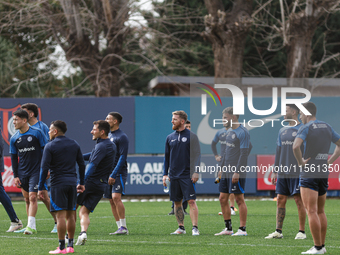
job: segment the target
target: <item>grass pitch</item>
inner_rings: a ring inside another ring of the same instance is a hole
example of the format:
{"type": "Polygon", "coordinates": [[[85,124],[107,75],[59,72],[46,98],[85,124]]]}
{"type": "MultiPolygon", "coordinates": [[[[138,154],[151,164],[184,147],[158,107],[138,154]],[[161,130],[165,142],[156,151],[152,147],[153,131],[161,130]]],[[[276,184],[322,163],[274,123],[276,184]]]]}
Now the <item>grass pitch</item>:
{"type": "MultiPolygon", "coordinates": [[[[295,236],[298,231],[298,217],[295,202],[289,198],[287,205],[286,216],[283,227],[283,239],[277,239],[265,240],[265,236],[275,231],[275,224],[276,203],[272,201],[251,200],[246,202],[248,209],[247,230],[248,236],[214,236],[214,234],[221,231],[224,227],[223,216],[219,216],[220,206],[218,201],[197,201],[199,212],[199,224],[200,236],[191,236],[191,222],[189,216],[185,216],[186,235],[173,236],[169,234],[177,229],[176,217],[167,215],[171,208],[171,202],[125,202],[127,225],[130,232],[129,236],[110,236],[109,233],[117,229],[108,201],[102,201],[90,216],[91,222],[88,232],[88,240],[84,246],[75,246],[75,254],[206,254],[278,254],[299,254],[313,246],[313,242],[307,219],[306,228],[307,240],[294,240],[295,236]]],[[[32,236],[16,233],[5,233],[11,223],[3,207],[0,205],[0,254],[32,254],[36,255],[46,254],[58,246],[57,234],[51,234],[54,223],[44,205],[39,203],[39,207],[37,215],[37,234],[32,236]]],[[[328,229],[326,241],[327,254],[340,254],[340,226],[339,217],[340,199],[328,199],[326,203],[326,213],[328,220],[328,229]]],[[[13,202],[17,214],[26,227],[27,221],[24,202],[13,202]]],[[[239,218],[238,214],[232,217],[232,221],[234,232],[239,228],[239,218]]],[[[80,230],[79,219],[77,223],[75,242],[80,230]]]]}

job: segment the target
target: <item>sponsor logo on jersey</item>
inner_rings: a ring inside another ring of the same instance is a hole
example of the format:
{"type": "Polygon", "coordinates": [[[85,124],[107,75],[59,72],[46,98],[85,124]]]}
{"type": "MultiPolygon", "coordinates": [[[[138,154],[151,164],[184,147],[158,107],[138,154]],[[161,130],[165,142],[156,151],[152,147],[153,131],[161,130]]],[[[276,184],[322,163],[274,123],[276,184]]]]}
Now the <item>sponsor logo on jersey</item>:
{"type": "Polygon", "coordinates": [[[292,141],[286,140],[288,141],[284,141],[283,140],[282,145],[293,145],[294,142],[292,141]]]}
{"type": "Polygon", "coordinates": [[[35,151],[35,147],[33,146],[31,147],[21,149],[17,150],[21,153],[32,151],[35,151]]]}

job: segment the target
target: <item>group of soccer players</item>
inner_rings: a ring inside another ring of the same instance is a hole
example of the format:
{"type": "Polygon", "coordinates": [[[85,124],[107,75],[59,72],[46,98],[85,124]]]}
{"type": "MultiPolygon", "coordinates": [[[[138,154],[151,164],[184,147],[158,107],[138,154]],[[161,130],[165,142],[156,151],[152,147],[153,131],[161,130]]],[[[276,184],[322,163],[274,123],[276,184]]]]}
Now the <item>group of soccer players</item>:
{"type": "MultiPolygon", "coordinates": [[[[76,220],[76,207],[80,206],[79,213],[81,230],[76,245],[84,245],[87,240],[87,232],[90,222],[89,216],[103,196],[110,199],[110,204],[118,229],[114,234],[128,234],[125,217],[125,208],[121,199],[127,177],[127,167],[128,139],[125,133],[118,128],[123,118],[118,112],[110,112],[104,120],[94,121],[91,133],[96,144],[91,153],[82,154],[80,147],[77,142],[66,137],[67,126],[65,122],[58,120],[52,122],[49,128],[43,123],[37,120],[38,106],[30,103],[13,113],[13,124],[18,131],[10,139],[10,149],[15,185],[20,188],[25,199],[28,223],[25,229],[16,215],[9,198],[0,186],[0,198],[12,222],[8,232],[22,232],[29,235],[37,233],[35,218],[37,210],[37,197],[42,200],[50,212],[56,223],[52,232],[58,232],[59,245],[56,250],[50,251],[50,254],[65,254],[74,252],[73,244],[76,220]],[[47,192],[45,183],[50,174],[50,199],[47,192]],[[84,159],[88,161],[86,175],[84,159]],[[76,162],[79,167],[79,173],[76,172],[76,162]]],[[[272,173],[272,183],[276,185],[277,201],[276,230],[265,238],[283,238],[282,229],[286,211],[285,206],[289,195],[294,196],[299,215],[299,231],[294,239],[306,239],[305,224],[307,210],[310,229],[315,245],[303,254],[322,254],[326,252],[325,243],[327,220],[324,209],[328,184],[328,175],[327,166],[335,161],[340,155],[340,137],[329,124],[316,119],[316,106],[311,101],[302,105],[311,115],[293,105],[287,105],[285,119],[289,122],[289,126],[283,127],[278,135],[274,169],[280,169],[280,166],[287,166],[291,169],[302,169],[298,171],[272,173]],[[337,144],[333,155],[328,159],[331,142],[337,144]],[[311,173],[310,167],[326,170],[311,173]],[[300,113],[301,124],[298,119],[300,113]]],[[[222,111],[222,117],[225,121],[223,132],[218,132],[221,138],[213,140],[214,146],[223,137],[224,147],[220,157],[216,158],[222,166],[234,166],[237,172],[219,173],[219,198],[226,229],[214,235],[246,236],[247,207],[244,198],[246,174],[239,170],[247,164],[247,159],[252,147],[248,130],[238,122],[239,115],[233,115],[233,107],[228,107],[222,111]],[[230,194],[234,194],[239,210],[240,226],[237,232],[233,232],[231,220],[231,209],[228,202],[230,194]]],[[[174,202],[174,210],[179,228],[171,234],[185,234],[182,200],[187,201],[190,207],[190,216],[192,223],[192,235],[199,236],[195,184],[198,179],[198,173],[193,170],[200,165],[200,148],[198,137],[185,127],[188,117],[184,111],[174,111],[172,115],[172,133],[166,137],[163,180],[164,187],[170,179],[170,200],[174,202]]]]}
{"type": "Polygon", "coordinates": [[[76,220],[76,209],[80,206],[79,213],[81,232],[75,245],[84,245],[87,240],[87,232],[90,222],[89,216],[103,196],[110,199],[110,204],[118,229],[111,235],[128,235],[125,216],[125,208],[121,199],[124,189],[127,176],[127,158],[129,139],[119,126],[123,118],[118,112],[110,112],[104,120],[94,121],[91,133],[96,144],[92,152],[83,154],[77,142],[66,137],[67,126],[65,122],[60,120],[53,121],[48,129],[46,124],[37,120],[38,108],[37,104],[27,103],[13,113],[13,124],[17,132],[10,138],[10,150],[15,186],[21,189],[26,202],[26,210],[29,222],[25,228],[16,215],[9,198],[3,190],[2,181],[0,189],[0,197],[12,222],[8,232],[23,233],[29,235],[37,233],[35,216],[38,208],[37,203],[38,198],[42,200],[54,218],[55,226],[51,233],[58,233],[59,245],[57,249],[49,252],[51,254],[59,254],[74,253],[73,244],[76,220]],[[47,192],[46,180],[50,177],[50,199],[47,192]],[[84,160],[88,161],[86,173],[84,160]],[[79,168],[79,174],[76,170],[76,162],[79,168]]]}
{"type": "MultiPolygon", "coordinates": [[[[334,162],[340,155],[340,135],[334,131],[330,125],[316,119],[317,108],[313,102],[303,103],[303,110],[294,105],[287,105],[285,118],[290,124],[282,128],[278,135],[274,169],[283,169],[279,166],[288,166],[292,172],[272,172],[272,183],[276,185],[277,201],[276,230],[265,238],[270,239],[283,237],[282,228],[286,212],[285,207],[288,196],[293,195],[298,208],[299,220],[299,231],[294,239],[306,239],[305,229],[306,211],[308,215],[309,225],[315,246],[300,254],[326,254],[325,242],[327,227],[327,220],[324,210],[328,185],[328,166],[334,162]],[[328,154],[332,141],[336,146],[334,152],[328,160],[328,154]],[[301,124],[298,119],[300,113],[301,124]]],[[[247,159],[252,147],[248,130],[238,122],[239,115],[233,115],[233,107],[228,107],[222,111],[222,116],[225,121],[224,129],[220,130],[213,140],[213,146],[221,139],[224,145],[220,161],[222,166],[230,166],[237,170],[219,174],[220,203],[225,224],[225,229],[216,235],[246,236],[247,207],[244,200],[244,194],[246,174],[240,171],[247,163],[247,159]],[[228,201],[230,194],[234,194],[239,208],[240,220],[240,227],[235,234],[232,229],[231,216],[231,209],[228,201]]],[[[196,203],[195,182],[199,179],[194,167],[200,165],[200,150],[197,136],[185,128],[185,123],[188,115],[183,111],[174,111],[172,116],[173,132],[166,138],[163,181],[163,185],[166,186],[166,179],[170,178],[170,198],[175,204],[175,213],[179,228],[171,234],[186,234],[183,222],[184,217],[182,205],[182,199],[187,200],[190,206],[190,215],[192,223],[192,235],[199,235],[198,226],[198,211],[196,203]]],[[[213,149],[216,159],[217,152],[213,149]]]]}

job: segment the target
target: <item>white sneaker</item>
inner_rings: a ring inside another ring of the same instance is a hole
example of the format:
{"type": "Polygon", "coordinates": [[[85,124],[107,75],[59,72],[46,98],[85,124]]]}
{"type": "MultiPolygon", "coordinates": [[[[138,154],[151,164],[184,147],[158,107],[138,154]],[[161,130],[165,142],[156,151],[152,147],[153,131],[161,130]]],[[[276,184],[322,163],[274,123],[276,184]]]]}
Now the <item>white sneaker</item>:
{"type": "MultiPolygon", "coordinates": [[[[283,237],[282,233],[280,233],[276,231],[270,234],[266,237],[264,238],[267,239],[278,239],[283,238],[283,237]]],[[[301,233],[300,231],[299,233],[301,233]]]]}
{"type": "Polygon", "coordinates": [[[193,236],[197,236],[201,234],[200,233],[198,229],[196,228],[192,228],[192,234],[193,236]]]}
{"type": "Polygon", "coordinates": [[[296,239],[306,239],[306,234],[301,232],[298,232],[295,238],[296,239]]]}
{"type": "Polygon", "coordinates": [[[236,212],[231,208],[230,207],[231,211],[231,215],[236,215],[236,212]]]}
{"type": "Polygon", "coordinates": [[[53,229],[52,229],[51,233],[57,233],[57,224],[55,224],[53,229]]]}
{"type": "Polygon", "coordinates": [[[234,236],[247,236],[247,232],[245,231],[240,230],[242,229],[237,229],[239,230],[235,233],[231,235],[234,236]]]}
{"type": "Polygon", "coordinates": [[[11,222],[10,228],[5,232],[13,232],[23,227],[23,225],[21,221],[20,219],[18,223],[15,222],[11,222]]]}
{"type": "Polygon", "coordinates": [[[83,234],[79,235],[77,242],[75,245],[84,245],[87,240],[87,234],[85,233],[81,233],[83,234]]]}
{"type": "Polygon", "coordinates": [[[174,232],[170,234],[172,235],[185,234],[186,234],[186,231],[179,228],[174,232]]]}
{"type": "Polygon", "coordinates": [[[324,252],[325,254],[327,251],[325,247],[324,246],[322,249],[324,252]]]}
{"type": "Polygon", "coordinates": [[[305,252],[301,252],[301,254],[324,254],[324,250],[323,249],[319,250],[316,249],[314,245],[313,247],[309,249],[309,250],[305,252]]]}
{"type": "Polygon", "coordinates": [[[226,227],[225,229],[220,232],[215,234],[215,236],[224,235],[232,235],[233,233],[232,229],[230,232],[226,227]]]}

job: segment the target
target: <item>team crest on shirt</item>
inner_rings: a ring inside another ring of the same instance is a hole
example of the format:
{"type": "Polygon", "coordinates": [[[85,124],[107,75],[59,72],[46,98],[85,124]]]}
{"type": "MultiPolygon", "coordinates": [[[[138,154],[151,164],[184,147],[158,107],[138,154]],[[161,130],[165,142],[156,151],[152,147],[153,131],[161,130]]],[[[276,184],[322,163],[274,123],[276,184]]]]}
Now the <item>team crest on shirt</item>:
{"type": "MultiPolygon", "coordinates": [[[[18,105],[12,108],[0,108],[0,120],[1,134],[5,142],[9,145],[11,136],[13,136],[16,132],[13,122],[13,113],[17,110],[21,108],[21,104],[18,104],[18,105]]],[[[42,109],[38,108],[39,115],[38,116],[38,120],[41,120],[41,110],[42,109]]]]}
{"type": "Polygon", "coordinates": [[[187,140],[187,138],[186,137],[182,137],[182,142],[186,142],[187,140]]]}
{"type": "Polygon", "coordinates": [[[27,139],[28,142],[31,142],[32,141],[32,137],[30,135],[27,139]]]}
{"type": "Polygon", "coordinates": [[[233,134],[232,137],[232,139],[235,139],[235,136],[237,135],[233,134]]]}
{"type": "Polygon", "coordinates": [[[294,138],[297,134],[297,132],[293,132],[292,135],[294,138]]]}

